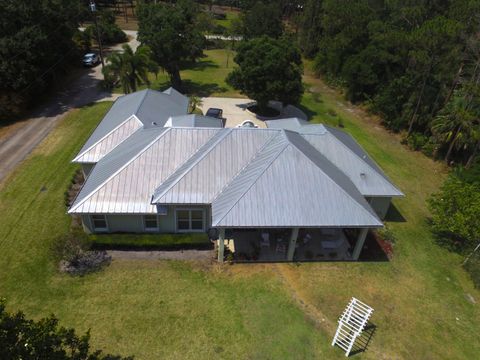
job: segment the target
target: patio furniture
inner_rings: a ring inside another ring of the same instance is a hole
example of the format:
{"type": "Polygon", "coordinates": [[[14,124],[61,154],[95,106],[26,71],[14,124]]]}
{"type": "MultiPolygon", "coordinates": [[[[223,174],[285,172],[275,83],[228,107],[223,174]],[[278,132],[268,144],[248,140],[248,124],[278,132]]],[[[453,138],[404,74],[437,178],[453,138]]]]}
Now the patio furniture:
{"type": "Polygon", "coordinates": [[[262,234],[261,232],[261,237],[260,246],[263,247],[270,247],[270,242],[269,237],[271,235],[267,232],[263,232],[262,234]]]}
{"type": "Polygon", "coordinates": [[[279,253],[286,253],[286,245],[283,243],[279,242],[278,244],[277,242],[276,248],[276,252],[279,253]]]}
{"type": "Polygon", "coordinates": [[[339,238],[341,239],[329,240],[321,240],[322,248],[327,249],[336,249],[342,245],[344,240],[345,239],[339,238]]]}

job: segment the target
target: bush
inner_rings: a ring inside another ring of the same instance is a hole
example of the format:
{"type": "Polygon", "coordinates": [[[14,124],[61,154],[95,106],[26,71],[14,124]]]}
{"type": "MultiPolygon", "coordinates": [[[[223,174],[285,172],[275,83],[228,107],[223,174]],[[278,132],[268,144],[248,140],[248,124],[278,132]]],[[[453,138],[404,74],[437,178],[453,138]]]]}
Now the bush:
{"type": "Polygon", "coordinates": [[[438,193],[432,195],[428,200],[428,205],[432,215],[431,219],[432,229],[437,236],[439,242],[451,249],[462,252],[467,252],[472,250],[477,244],[480,238],[480,184],[476,183],[469,183],[461,179],[454,174],[450,174],[438,193]]]}
{"type": "Polygon", "coordinates": [[[419,151],[426,145],[430,138],[420,133],[411,133],[404,141],[412,150],[419,151]]]}
{"type": "Polygon", "coordinates": [[[393,232],[388,226],[389,225],[385,224],[385,227],[381,229],[377,230],[378,235],[384,240],[391,243],[391,244],[395,244],[397,239],[396,238],[395,234],[393,232]]]}
{"type": "Polygon", "coordinates": [[[68,273],[72,275],[77,275],[81,276],[91,272],[97,271],[110,263],[111,259],[105,251],[91,251],[87,235],[80,229],[75,229],[56,239],[52,247],[52,252],[55,260],[59,262],[60,271],[68,273]]]}
{"type": "Polygon", "coordinates": [[[476,288],[480,288],[480,255],[477,250],[477,252],[471,256],[469,260],[465,263],[464,267],[465,269],[469,274],[473,281],[476,288]]]}
{"type": "Polygon", "coordinates": [[[74,329],[69,329],[58,326],[59,321],[53,316],[36,321],[25,318],[23,312],[11,313],[6,312],[6,301],[0,298],[0,346],[2,359],[62,359],[66,360],[70,359],[83,360],[122,360],[133,359],[132,357],[124,358],[117,356],[105,354],[98,350],[92,352],[90,349],[90,335],[89,330],[85,335],[79,336],[75,333],[74,329]]]}

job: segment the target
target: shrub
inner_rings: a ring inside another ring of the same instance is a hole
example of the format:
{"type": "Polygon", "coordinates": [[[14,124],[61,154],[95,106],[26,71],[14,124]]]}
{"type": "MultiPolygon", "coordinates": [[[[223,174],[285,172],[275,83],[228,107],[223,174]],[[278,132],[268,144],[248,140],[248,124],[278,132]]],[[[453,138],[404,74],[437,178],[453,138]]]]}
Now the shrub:
{"type": "Polygon", "coordinates": [[[76,228],[68,233],[56,239],[52,246],[52,251],[54,259],[59,262],[60,271],[68,273],[72,275],[82,275],[99,270],[110,263],[111,259],[105,251],[91,251],[87,235],[83,232],[81,228],[76,228]]]}
{"type": "Polygon", "coordinates": [[[381,229],[377,230],[378,235],[384,240],[390,242],[391,244],[395,244],[397,239],[396,238],[395,234],[393,232],[388,226],[389,225],[385,224],[385,227],[381,229]]]}
{"type": "Polygon", "coordinates": [[[469,274],[473,281],[476,288],[480,288],[480,254],[477,252],[471,256],[469,260],[465,263],[464,267],[465,269],[469,274]]]}
{"type": "Polygon", "coordinates": [[[432,195],[428,200],[428,205],[432,215],[431,221],[432,229],[437,236],[439,242],[453,250],[464,252],[472,250],[477,244],[480,238],[480,204],[480,184],[476,183],[469,183],[461,179],[454,174],[450,174],[447,179],[441,187],[439,192],[432,195]]]}
{"type": "Polygon", "coordinates": [[[430,138],[420,133],[411,133],[404,141],[412,150],[419,151],[426,145],[430,138]]]}
{"type": "Polygon", "coordinates": [[[132,357],[124,358],[117,356],[105,354],[98,350],[92,352],[90,349],[90,334],[88,330],[85,335],[79,336],[75,333],[74,329],[69,329],[58,326],[59,321],[53,316],[36,321],[25,318],[23,312],[11,313],[6,312],[6,301],[0,298],[0,346],[2,359],[46,359],[109,360],[122,360],[133,359],[132,357]]]}

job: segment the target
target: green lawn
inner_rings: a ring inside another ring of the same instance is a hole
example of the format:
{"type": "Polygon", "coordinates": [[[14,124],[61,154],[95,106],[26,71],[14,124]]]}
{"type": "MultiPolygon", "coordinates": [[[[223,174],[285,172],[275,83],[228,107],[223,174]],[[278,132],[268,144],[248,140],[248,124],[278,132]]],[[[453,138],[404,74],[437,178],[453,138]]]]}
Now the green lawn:
{"type": "MultiPolygon", "coordinates": [[[[307,73],[305,79],[308,89],[301,104],[314,121],[337,125],[340,117],[345,126],[405,193],[407,198],[394,200],[400,216],[389,224],[397,239],[391,262],[278,264],[272,265],[218,265],[160,261],[115,261],[104,271],[80,279],[57,274],[48,249],[53,240],[68,230],[70,220],[65,213],[63,194],[75,169],[69,162],[109,106],[105,102],[73,112],[11,176],[0,190],[0,296],[7,297],[10,309],[24,309],[29,316],[40,317],[53,312],[61,318],[63,325],[73,326],[83,331],[91,327],[93,345],[110,351],[136,355],[138,359],[177,358],[194,358],[259,359],[344,358],[342,352],[329,346],[335,327],[335,321],[352,295],[375,307],[372,321],[377,327],[367,352],[355,357],[369,359],[475,359],[480,351],[480,313],[478,305],[480,294],[460,265],[462,258],[443,249],[434,243],[427,224],[426,196],[438,189],[446,173],[445,166],[401,145],[399,136],[383,130],[378,120],[344,101],[340,95],[307,73]],[[475,305],[467,301],[467,293],[477,299],[475,305]]],[[[207,66],[201,69],[184,71],[200,85],[222,83],[227,68],[207,66]]],[[[213,63],[222,64],[225,59],[224,50],[206,52],[213,63]]]]}
{"type": "MultiPolygon", "coordinates": [[[[234,97],[242,97],[239,93],[227,84],[226,85],[225,79],[229,72],[231,72],[234,64],[233,59],[235,53],[230,50],[220,49],[204,50],[204,57],[192,64],[185,64],[184,68],[181,72],[181,76],[185,90],[188,95],[194,95],[202,97],[209,96],[234,97]]],[[[150,74],[149,78],[151,83],[149,87],[156,90],[164,90],[170,87],[169,79],[167,73],[161,71],[156,75],[150,74]]],[[[123,92],[120,86],[113,90],[118,93],[123,92]]],[[[138,89],[146,88],[145,84],[138,89]]]]}
{"type": "Polygon", "coordinates": [[[64,192],[76,168],[70,161],[111,104],[102,103],[73,111],[58,127],[6,181],[0,190],[0,297],[7,298],[9,310],[23,309],[30,317],[38,318],[54,313],[61,319],[61,324],[74,327],[83,332],[91,328],[93,346],[124,355],[134,354],[139,359],[210,359],[217,356],[228,359],[249,358],[288,358],[312,358],[323,353],[335,353],[328,346],[326,340],[303,315],[276,277],[268,272],[254,276],[234,276],[229,269],[207,264],[195,264],[167,261],[114,261],[105,271],[80,278],[75,278],[57,273],[49,251],[53,240],[68,231],[70,219],[64,206],[64,192]]]}
{"type": "Polygon", "coordinates": [[[240,13],[239,11],[225,10],[226,18],[227,19],[215,19],[214,22],[216,25],[220,25],[224,27],[225,29],[230,30],[232,29],[232,21],[239,18],[240,13]]]}

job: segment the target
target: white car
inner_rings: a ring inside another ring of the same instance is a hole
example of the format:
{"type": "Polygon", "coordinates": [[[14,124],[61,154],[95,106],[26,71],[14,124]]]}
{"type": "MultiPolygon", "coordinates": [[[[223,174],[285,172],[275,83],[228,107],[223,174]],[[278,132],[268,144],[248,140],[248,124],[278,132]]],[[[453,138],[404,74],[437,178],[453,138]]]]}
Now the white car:
{"type": "Polygon", "coordinates": [[[91,66],[91,67],[95,66],[100,63],[100,57],[95,53],[89,53],[85,54],[82,61],[84,66],[91,66]]]}
{"type": "Polygon", "coordinates": [[[245,120],[240,124],[236,126],[238,128],[243,127],[254,128],[258,128],[258,124],[257,126],[253,121],[249,120],[245,120]]]}

